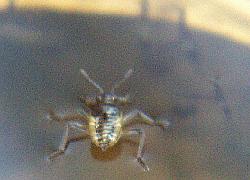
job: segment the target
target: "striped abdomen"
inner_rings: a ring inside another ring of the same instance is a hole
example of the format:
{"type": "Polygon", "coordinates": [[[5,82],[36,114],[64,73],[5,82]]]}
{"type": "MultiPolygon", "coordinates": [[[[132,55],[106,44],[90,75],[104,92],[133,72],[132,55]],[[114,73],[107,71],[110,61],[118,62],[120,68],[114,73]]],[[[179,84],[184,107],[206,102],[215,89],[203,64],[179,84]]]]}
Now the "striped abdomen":
{"type": "Polygon", "coordinates": [[[120,112],[116,107],[109,105],[104,105],[106,106],[102,106],[102,110],[101,113],[96,116],[93,116],[90,121],[89,126],[90,135],[92,138],[93,143],[100,147],[104,150],[109,147],[113,146],[118,140],[120,138],[121,128],[121,116],[120,112]]]}

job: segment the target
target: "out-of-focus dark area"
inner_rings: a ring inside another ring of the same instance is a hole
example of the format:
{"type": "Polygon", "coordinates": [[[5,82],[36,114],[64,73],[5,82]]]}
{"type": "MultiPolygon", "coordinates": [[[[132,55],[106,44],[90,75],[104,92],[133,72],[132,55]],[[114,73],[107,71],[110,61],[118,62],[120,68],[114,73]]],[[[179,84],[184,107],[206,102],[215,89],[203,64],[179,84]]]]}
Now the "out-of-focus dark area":
{"type": "Polygon", "coordinates": [[[250,2],[245,0],[211,0],[207,1],[199,0],[180,1],[162,0],[155,1],[151,0],[81,0],[48,0],[44,1],[24,0],[0,0],[0,121],[1,125],[0,134],[0,179],[23,179],[27,180],[42,179],[54,180],[59,179],[157,179],[161,180],[170,179],[249,179],[250,145],[250,124],[249,120],[250,106],[250,12],[249,14],[250,2]],[[136,107],[146,112],[156,119],[167,119],[172,123],[168,130],[163,131],[157,127],[144,126],[147,138],[144,153],[144,158],[151,170],[145,173],[135,161],[138,138],[124,139],[113,148],[104,153],[92,145],[89,140],[71,144],[65,155],[50,163],[45,158],[58,147],[64,129],[62,125],[54,122],[50,123],[46,117],[50,108],[61,114],[80,112],[81,106],[78,96],[93,94],[97,92],[80,74],[79,68],[84,69],[107,90],[116,81],[120,79],[129,68],[133,68],[135,72],[131,79],[120,88],[119,94],[130,94],[133,98],[132,105],[124,108],[124,113],[136,107]]]}

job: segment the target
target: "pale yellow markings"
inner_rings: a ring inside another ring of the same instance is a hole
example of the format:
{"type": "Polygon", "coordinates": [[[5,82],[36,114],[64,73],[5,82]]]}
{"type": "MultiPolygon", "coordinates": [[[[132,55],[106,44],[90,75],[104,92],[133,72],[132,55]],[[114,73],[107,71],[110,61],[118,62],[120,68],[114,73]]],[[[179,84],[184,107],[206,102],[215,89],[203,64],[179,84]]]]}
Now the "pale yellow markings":
{"type": "Polygon", "coordinates": [[[226,37],[238,42],[249,44],[250,42],[250,37],[249,33],[250,29],[250,1],[242,0],[208,0],[204,1],[198,0],[189,0],[186,6],[187,20],[187,24],[191,27],[199,29],[218,34],[226,37]]]}
{"type": "Polygon", "coordinates": [[[199,29],[202,31],[206,31],[220,35],[221,35],[234,41],[243,43],[250,44],[250,2],[249,0],[148,0],[149,8],[149,14],[151,18],[160,20],[166,20],[174,23],[178,23],[181,11],[185,16],[186,22],[188,26],[195,29],[199,29]]]}
{"type": "MultiPolygon", "coordinates": [[[[142,2],[147,1],[149,6],[149,17],[158,20],[165,20],[177,23],[180,15],[180,10],[184,10],[186,15],[185,19],[189,27],[221,35],[235,41],[243,43],[250,44],[250,0],[15,0],[15,8],[40,9],[49,9],[57,11],[61,11],[81,13],[104,14],[117,15],[136,16],[140,15],[141,11],[142,2]]],[[[6,9],[8,5],[8,0],[0,0],[0,9],[6,9]]]]}
{"type": "Polygon", "coordinates": [[[9,3],[8,0],[0,0],[0,10],[4,10],[8,8],[9,3]]]}
{"type": "Polygon", "coordinates": [[[173,22],[178,22],[180,11],[178,10],[183,8],[183,0],[148,0],[149,7],[150,11],[149,12],[149,16],[154,19],[158,19],[167,20],[173,22]]]}
{"type": "Polygon", "coordinates": [[[18,8],[39,9],[50,9],[60,11],[74,12],[83,13],[106,14],[132,15],[136,15],[140,14],[140,0],[16,0],[15,5],[18,8]]]}

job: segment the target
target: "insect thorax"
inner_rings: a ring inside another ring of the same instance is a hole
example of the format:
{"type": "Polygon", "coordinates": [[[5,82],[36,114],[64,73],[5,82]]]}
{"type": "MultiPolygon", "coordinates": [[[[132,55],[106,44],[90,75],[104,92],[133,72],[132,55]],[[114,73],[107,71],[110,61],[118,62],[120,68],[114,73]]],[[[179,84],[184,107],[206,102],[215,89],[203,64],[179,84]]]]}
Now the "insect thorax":
{"type": "Polygon", "coordinates": [[[93,143],[105,150],[107,147],[111,147],[112,146],[117,142],[120,137],[121,129],[121,123],[122,115],[118,108],[117,107],[113,105],[107,104],[108,105],[104,105],[100,106],[99,112],[92,116],[89,123],[89,130],[93,143]]]}

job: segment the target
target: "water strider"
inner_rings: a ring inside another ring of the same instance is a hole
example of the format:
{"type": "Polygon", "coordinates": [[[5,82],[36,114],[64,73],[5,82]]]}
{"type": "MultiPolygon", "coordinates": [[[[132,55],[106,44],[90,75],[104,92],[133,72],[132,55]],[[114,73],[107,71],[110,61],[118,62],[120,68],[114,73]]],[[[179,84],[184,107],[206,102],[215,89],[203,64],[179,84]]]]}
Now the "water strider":
{"type": "Polygon", "coordinates": [[[133,120],[140,120],[145,123],[149,125],[156,125],[161,126],[164,128],[169,125],[169,121],[156,121],[149,116],[142,112],[136,109],[124,115],[120,108],[121,107],[129,102],[129,96],[124,96],[124,97],[115,95],[114,91],[127,79],[131,76],[132,72],[132,68],[127,72],[122,80],[114,85],[111,89],[110,93],[105,93],[103,89],[96,82],[92,80],[86,72],[82,68],[80,71],[83,76],[99,90],[99,94],[93,97],[79,98],[91,111],[91,113],[84,112],[83,114],[76,114],[68,115],[61,117],[57,115],[52,111],[49,112],[49,118],[56,121],[63,122],[67,122],[66,127],[62,141],[57,151],[53,152],[49,157],[50,161],[51,160],[64,153],[66,149],[68,144],[74,140],[69,135],[70,129],[75,129],[81,131],[81,134],[77,135],[74,139],[81,140],[87,135],[91,138],[92,142],[98,147],[99,147],[104,151],[109,148],[115,145],[121,137],[128,136],[136,135],[140,136],[139,146],[137,154],[137,159],[138,163],[142,166],[145,171],[149,170],[148,166],[145,163],[142,158],[142,150],[144,145],[145,139],[145,131],[141,128],[126,129],[127,125],[133,122],[133,120]]]}

